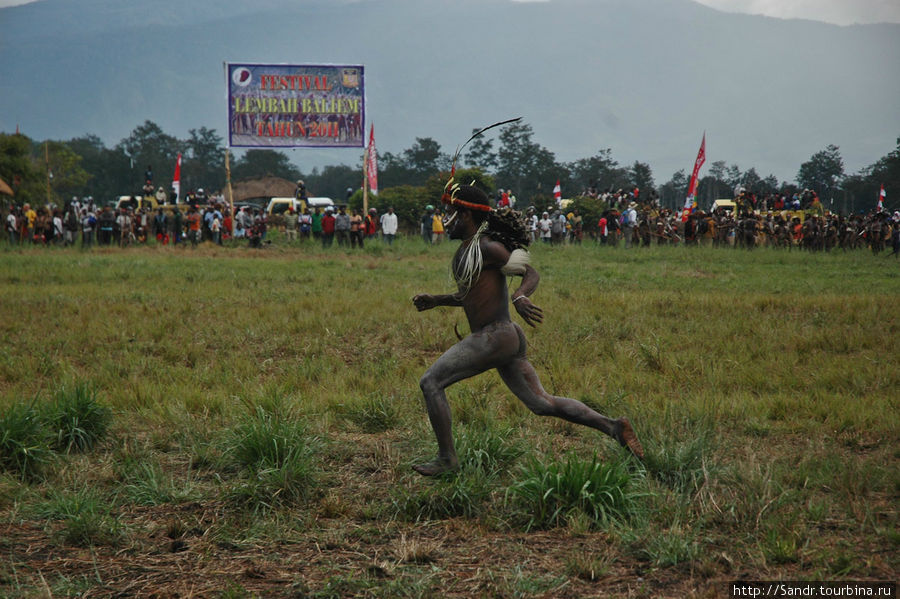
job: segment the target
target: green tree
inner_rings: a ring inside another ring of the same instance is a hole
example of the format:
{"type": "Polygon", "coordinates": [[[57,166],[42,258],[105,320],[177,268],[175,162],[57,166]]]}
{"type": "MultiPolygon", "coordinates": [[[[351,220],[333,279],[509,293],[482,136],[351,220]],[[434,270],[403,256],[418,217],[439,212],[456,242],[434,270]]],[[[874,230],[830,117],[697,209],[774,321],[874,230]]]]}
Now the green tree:
{"type": "Polygon", "coordinates": [[[417,177],[408,166],[403,157],[389,152],[379,153],[379,185],[382,190],[386,188],[404,185],[412,185],[417,182],[417,177]]]}
{"type": "MultiPolygon", "coordinates": [[[[46,196],[46,172],[39,168],[32,157],[32,141],[27,137],[20,134],[9,135],[0,133],[0,176],[13,190],[15,194],[11,201],[20,206],[26,203],[37,205],[44,203],[46,196]]],[[[5,200],[8,196],[0,196],[5,200]]]]}
{"type": "Polygon", "coordinates": [[[384,189],[378,194],[373,204],[378,210],[379,214],[386,212],[388,207],[393,207],[395,212],[398,216],[398,222],[402,231],[418,233],[419,222],[424,206],[429,203],[424,187],[404,185],[384,189]]]}
{"type": "Polygon", "coordinates": [[[97,135],[87,135],[69,140],[66,144],[70,149],[81,157],[81,165],[90,176],[83,186],[72,190],[72,194],[81,197],[92,196],[98,203],[106,203],[113,200],[116,196],[132,192],[131,170],[129,160],[123,153],[107,148],[97,135]]]}
{"type": "MultiPolygon", "coordinates": [[[[186,190],[202,188],[210,192],[224,188],[225,179],[224,149],[223,138],[214,131],[205,127],[198,129],[189,129],[189,139],[183,144],[186,150],[182,165],[182,187],[186,190]]],[[[158,187],[169,188],[162,181],[171,181],[174,174],[175,160],[158,167],[158,175],[162,175],[166,178],[158,177],[154,184],[158,187]]]]}
{"type": "Polygon", "coordinates": [[[595,188],[600,192],[627,187],[627,174],[611,156],[611,148],[601,150],[594,156],[577,160],[564,166],[570,175],[569,183],[579,189],[595,188]]]}
{"type": "MultiPolygon", "coordinates": [[[[482,135],[470,141],[465,151],[464,158],[465,165],[475,168],[480,168],[482,171],[489,172],[496,169],[498,165],[498,157],[493,147],[493,139],[485,135],[482,135]]],[[[478,129],[472,129],[472,134],[476,133],[478,129]]]]}
{"type": "Polygon", "coordinates": [[[886,156],[879,160],[870,167],[871,173],[869,177],[873,192],[872,197],[879,192],[882,184],[886,190],[885,209],[895,210],[900,209],[900,138],[898,138],[896,148],[886,156]]]}
{"type": "Polygon", "coordinates": [[[402,153],[408,170],[418,179],[417,183],[421,184],[430,176],[442,170],[447,170],[450,165],[451,158],[441,151],[440,144],[431,138],[416,138],[415,144],[402,153]]]}
{"type": "Polygon", "coordinates": [[[816,153],[807,161],[801,164],[796,180],[802,188],[815,190],[824,204],[834,197],[839,189],[841,181],[844,175],[844,164],[837,145],[828,145],[825,150],[816,153]]]}
{"type": "MultiPolygon", "coordinates": [[[[321,172],[317,169],[304,179],[311,196],[324,196],[333,198],[338,204],[347,201],[347,189],[352,190],[351,195],[361,188],[363,176],[362,167],[356,168],[345,165],[325,166],[321,172]]],[[[362,208],[362,194],[360,190],[360,198],[358,206],[353,207],[362,208]]]]}
{"type": "Polygon", "coordinates": [[[553,153],[532,140],[533,132],[531,126],[523,122],[519,121],[502,127],[499,137],[500,145],[498,152],[499,163],[496,178],[500,187],[513,189],[522,206],[530,205],[534,196],[538,194],[551,192],[557,178],[565,185],[566,189],[571,189],[569,172],[566,167],[558,164],[553,153]]]}
{"type": "Polygon", "coordinates": [[[673,174],[672,178],[660,188],[659,192],[660,196],[660,205],[675,210],[683,208],[688,189],[689,180],[683,168],[680,170],[673,174]]]}
{"type": "MultiPolygon", "coordinates": [[[[155,170],[160,169],[166,171],[170,168],[174,170],[174,166],[178,153],[186,153],[185,144],[174,137],[163,132],[159,126],[151,121],[147,120],[141,125],[134,129],[128,137],[120,141],[114,149],[123,155],[128,161],[130,171],[129,190],[123,190],[119,193],[139,193],[144,184],[144,174],[148,167],[154,169],[154,184],[158,186],[160,182],[155,170]]],[[[189,177],[183,166],[182,176],[183,180],[181,189],[186,190],[191,188],[183,182],[189,177]]]]}
{"type": "MultiPolygon", "coordinates": [[[[291,163],[286,155],[279,151],[268,149],[251,149],[236,161],[232,169],[232,179],[234,180],[257,177],[272,176],[279,177],[293,181],[302,178],[302,175],[295,165],[291,163]]],[[[182,186],[185,192],[189,189],[182,186]]]]}
{"type": "Polygon", "coordinates": [[[50,172],[51,201],[59,207],[63,207],[73,191],[83,188],[91,176],[81,166],[82,158],[64,143],[56,141],[51,141],[41,145],[40,154],[50,172]]]}
{"type": "Polygon", "coordinates": [[[649,192],[655,188],[652,172],[649,164],[636,161],[629,170],[628,175],[632,185],[639,188],[641,192],[641,197],[645,197],[649,192]]]}

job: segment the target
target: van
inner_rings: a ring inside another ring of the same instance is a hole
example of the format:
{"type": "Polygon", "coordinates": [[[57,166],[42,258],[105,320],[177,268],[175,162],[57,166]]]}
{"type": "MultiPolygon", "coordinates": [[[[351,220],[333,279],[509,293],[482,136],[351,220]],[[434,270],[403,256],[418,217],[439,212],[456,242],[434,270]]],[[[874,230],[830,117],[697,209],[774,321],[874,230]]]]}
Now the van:
{"type": "Polygon", "coordinates": [[[307,198],[305,206],[302,200],[290,197],[272,197],[266,208],[266,213],[270,215],[280,215],[286,212],[290,206],[296,212],[300,212],[304,207],[308,207],[311,210],[318,208],[323,208],[334,205],[333,199],[326,197],[313,197],[307,198]]]}
{"type": "Polygon", "coordinates": [[[718,199],[713,202],[709,212],[715,213],[718,208],[721,208],[727,213],[734,215],[736,206],[735,202],[731,200],[725,199],[718,199]]]}
{"type": "MultiPolygon", "coordinates": [[[[185,203],[177,204],[158,204],[154,196],[118,196],[115,202],[114,207],[116,211],[123,209],[131,209],[137,212],[144,209],[155,213],[160,207],[168,214],[173,214],[175,210],[185,213],[190,209],[190,205],[185,203]]],[[[199,204],[197,208],[201,210],[205,207],[199,204]]]]}

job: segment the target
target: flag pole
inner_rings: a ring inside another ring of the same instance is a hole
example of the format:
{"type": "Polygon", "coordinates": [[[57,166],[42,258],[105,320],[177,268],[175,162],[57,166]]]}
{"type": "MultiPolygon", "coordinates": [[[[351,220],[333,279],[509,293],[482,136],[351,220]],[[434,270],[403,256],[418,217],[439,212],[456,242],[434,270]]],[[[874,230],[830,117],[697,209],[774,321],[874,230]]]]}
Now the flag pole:
{"type": "Polygon", "coordinates": [[[47,205],[51,204],[51,182],[52,174],[50,169],[49,156],[48,142],[45,140],[45,159],[47,174],[47,205]]]}
{"type": "Polygon", "coordinates": [[[231,178],[230,161],[230,152],[226,147],[225,152],[226,189],[227,197],[229,203],[230,219],[230,229],[229,234],[233,240],[234,230],[234,224],[235,218],[231,178]]]}
{"type": "Polygon", "coordinates": [[[368,146],[364,153],[363,182],[363,214],[368,216],[368,177],[369,155],[369,151],[368,146]]]}

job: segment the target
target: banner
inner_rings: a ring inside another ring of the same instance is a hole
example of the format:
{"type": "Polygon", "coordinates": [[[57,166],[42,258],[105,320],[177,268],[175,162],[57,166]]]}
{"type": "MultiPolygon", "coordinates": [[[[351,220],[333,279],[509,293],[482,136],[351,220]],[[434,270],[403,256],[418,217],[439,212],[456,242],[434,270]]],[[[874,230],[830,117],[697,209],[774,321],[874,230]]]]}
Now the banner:
{"type": "Polygon", "coordinates": [[[693,209],[696,199],[698,183],[698,174],[701,167],[705,161],[705,132],[704,132],[700,148],[693,169],[688,192],[682,214],[682,222],[686,222],[693,209]]]}
{"type": "Polygon", "coordinates": [[[178,153],[173,177],[172,188],[174,196],[171,200],[174,203],[181,203],[180,182],[181,174],[182,154],[178,153]]]}
{"type": "Polygon", "coordinates": [[[553,193],[554,199],[558,207],[561,205],[561,190],[560,181],[558,178],[553,189],[553,193]]]}
{"type": "Polygon", "coordinates": [[[378,191],[377,153],[376,150],[374,136],[374,125],[371,125],[369,143],[367,150],[366,157],[367,162],[366,166],[366,170],[369,188],[372,193],[377,195],[378,191]]]}
{"type": "Polygon", "coordinates": [[[225,63],[228,109],[228,147],[268,148],[309,147],[313,148],[364,147],[365,106],[364,69],[362,65],[306,65],[225,63]]]}

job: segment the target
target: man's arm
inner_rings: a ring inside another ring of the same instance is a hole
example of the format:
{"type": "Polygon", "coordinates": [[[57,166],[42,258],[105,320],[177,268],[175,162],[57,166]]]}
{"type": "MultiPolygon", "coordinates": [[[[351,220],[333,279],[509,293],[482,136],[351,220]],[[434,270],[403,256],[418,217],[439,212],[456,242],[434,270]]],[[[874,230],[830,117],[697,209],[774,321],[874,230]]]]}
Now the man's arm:
{"type": "Polygon", "coordinates": [[[430,294],[417,294],[412,300],[418,311],[422,311],[434,308],[440,306],[458,307],[462,306],[462,299],[463,295],[460,292],[455,294],[432,295],[430,294]]]}
{"type": "Polygon", "coordinates": [[[534,327],[542,322],[543,318],[542,309],[530,301],[529,297],[536,290],[540,277],[536,270],[528,263],[528,254],[526,250],[520,249],[510,252],[500,243],[491,240],[484,244],[482,248],[486,267],[492,266],[500,269],[506,276],[522,276],[522,282],[512,295],[512,302],[516,310],[527,324],[534,327]]]}

